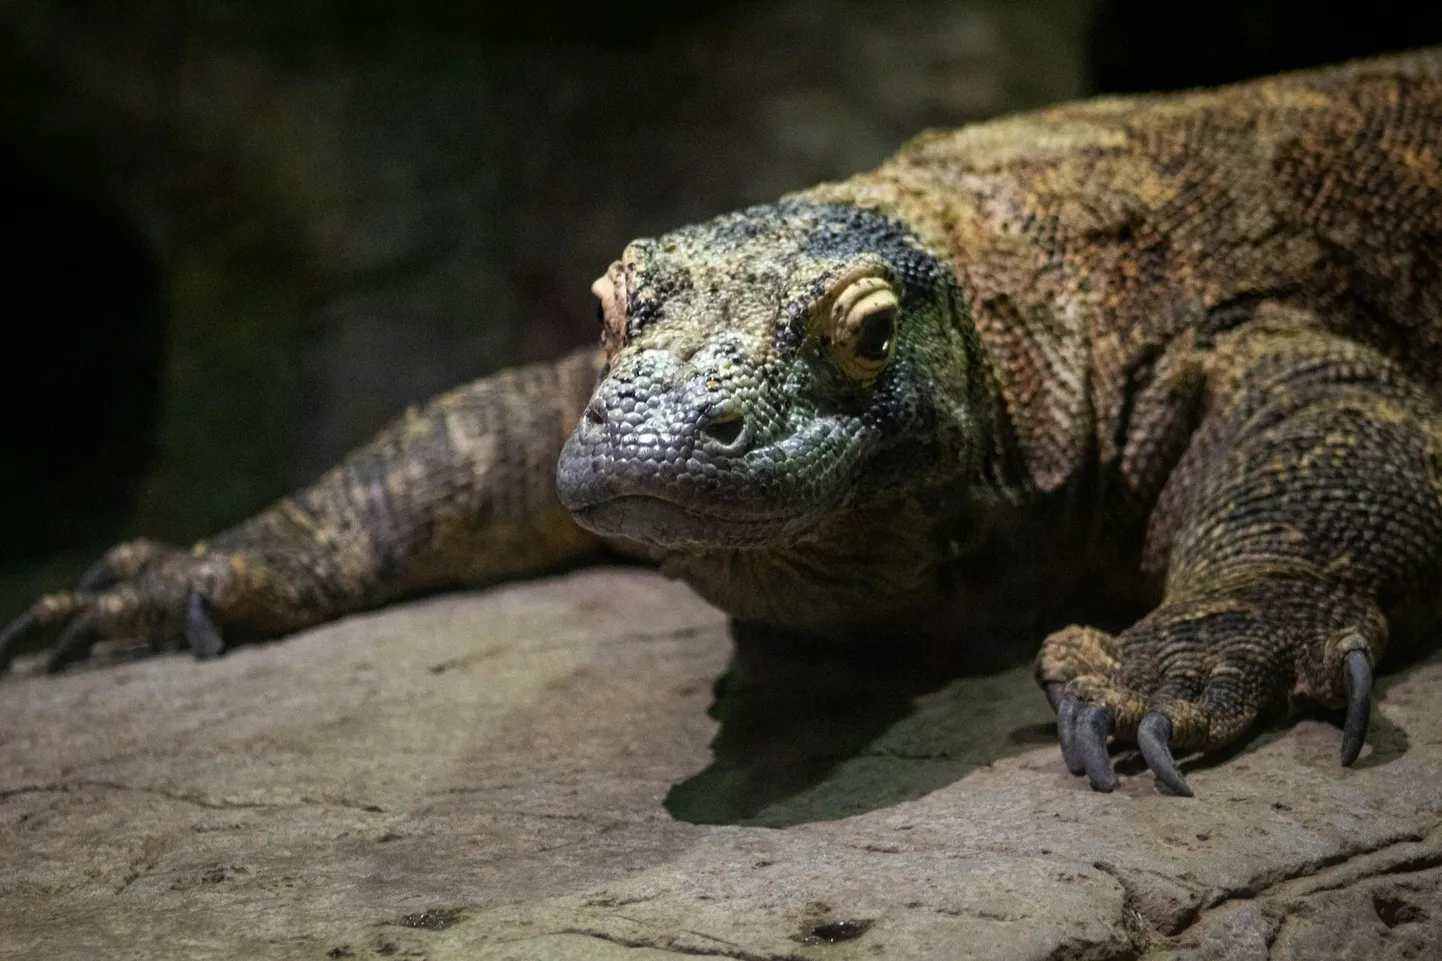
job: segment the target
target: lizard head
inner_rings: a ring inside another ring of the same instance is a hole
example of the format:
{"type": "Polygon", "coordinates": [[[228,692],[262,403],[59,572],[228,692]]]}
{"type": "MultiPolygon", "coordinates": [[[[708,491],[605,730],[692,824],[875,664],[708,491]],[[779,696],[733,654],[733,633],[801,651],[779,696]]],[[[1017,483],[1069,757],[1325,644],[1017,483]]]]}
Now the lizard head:
{"type": "Polygon", "coordinates": [[[666,552],[763,547],[793,541],[837,513],[839,502],[900,481],[935,444],[937,401],[969,367],[966,327],[955,320],[954,274],[900,223],[865,208],[793,201],[753,208],[632,244],[595,284],[607,363],[589,404],[562,452],[557,472],[560,498],[585,528],[666,552]]]}

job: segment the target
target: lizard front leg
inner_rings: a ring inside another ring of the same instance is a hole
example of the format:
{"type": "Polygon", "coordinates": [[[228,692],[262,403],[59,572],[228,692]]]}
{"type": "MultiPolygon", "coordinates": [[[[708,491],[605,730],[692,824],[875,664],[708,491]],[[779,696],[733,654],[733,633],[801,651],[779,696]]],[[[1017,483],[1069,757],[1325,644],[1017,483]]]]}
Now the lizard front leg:
{"type": "Polygon", "coordinates": [[[0,633],[0,670],[4,670],[22,644],[41,634],[55,638],[47,662],[52,671],[87,656],[94,644],[107,638],[144,638],[157,650],[187,644],[200,658],[220,653],[226,637],[277,636],[420,591],[530,572],[554,566],[595,546],[595,539],[577,526],[556,497],[554,476],[558,453],[589,399],[602,359],[598,350],[584,350],[557,361],[506,370],[447,393],[399,419],[308,488],[283,499],[242,524],[186,550],[141,540],[114,548],[86,575],[75,591],[44,596],[0,633]]]}
{"type": "Polygon", "coordinates": [[[1442,413],[1432,395],[1379,353],[1312,327],[1237,332],[1218,347],[1209,381],[1207,414],[1167,484],[1150,522],[1147,552],[1166,573],[1162,604],[1117,636],[1074,625],[1047,638],[1037,660],[1037,674],[1058,708],[1060,741],[1068,768],[1105,792],[1117,784],[1106,746],[1108,736],[1135,741],[1157,778],[1175,793],[1191,794],[1171,752],[1212,750],[1239,739],[1267,707],[1299,694],[1347,711],[1341,761],[1350,765],[1362,748],[1370,706],[1372,668],[1388,642],[1389,614],[1420,601],[1436,607],[1434,592],[1442,540],[1442,413]]]}

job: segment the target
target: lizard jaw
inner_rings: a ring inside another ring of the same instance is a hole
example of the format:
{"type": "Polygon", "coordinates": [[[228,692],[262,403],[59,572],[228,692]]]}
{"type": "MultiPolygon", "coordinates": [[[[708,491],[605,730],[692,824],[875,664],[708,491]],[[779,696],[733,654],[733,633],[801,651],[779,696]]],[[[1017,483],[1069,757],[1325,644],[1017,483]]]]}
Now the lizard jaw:
{"type": "Polygon", "coordinates": [[[773,541],[787,525],[787,518],[748,518],[724,517],[699,511],[656,496],[641,494],[624,494],[589,505],[572,507],[572,516],[582,527],[603,537],[620,539],[665,551],[690,553],[719,547],[738,548],[763,545],[773,541]]]}
{"type": "Polygon", "coordinates": [[[739,456],[715,455],[694,440],[694,433],[664,434],[657,429],[643,446],[631,441],[635,430],[608,430],[583,420],[564,447],[557,466],[557,495],[581,526],[605,537],[622,539],[648,548],[695,553],[732,549],[759,549],[791,542],[815,526],[850,488],[849,481],[867,443],[866,429],[847,418],[816,418],[777,442],[751,447],[739,456]]]}

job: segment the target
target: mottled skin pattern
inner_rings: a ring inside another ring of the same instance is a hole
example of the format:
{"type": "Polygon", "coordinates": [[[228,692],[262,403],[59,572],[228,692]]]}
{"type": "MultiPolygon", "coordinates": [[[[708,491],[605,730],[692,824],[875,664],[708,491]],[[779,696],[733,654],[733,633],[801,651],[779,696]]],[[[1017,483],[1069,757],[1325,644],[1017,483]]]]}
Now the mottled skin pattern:
{"type": "Polygon", "coordinates": [[[86,574],[78,591],[42,597],[9,631],[63,628],[49,656],[52,670],[85,656],[96,641],[106,637],[148,637],[158,650],[187,642],[200,655],[220,653],[220,630],[228,640],[279,635],[419,592],[542,569],[594,547],[595,539],[577,527],[556,499],[551,481],[556,454],[594,386],[598,359],[589,351],[556,363],[512,369],[452,391],[407,414],[304,491],[283,499],[249,520],[186,551],[142,540],[115,547],[86,574]]]}
{"type": "Polygon", "coordinates": [[[484,379],[409,415],[310,488],[188,552],[138,542],[113,550],[76,592],[44,598],[0,637],[0,664],[24,636],[54,631],[53,666],[84,656],[99,638],[138,635],[212,655],[237,636],[280,634],[425,589],[544,570],[606,544],[649,557],[739,620],[803,633],[893,638],[1018,620],[1037,595],[1081,604],[1099,593],[1130,600],[1144,616],[1118,634],[1072,625],[1045,638],[1036,675],[1057,707],[1064,760],[1101,791],[1116,784],[1106,741],[1136,742],[1164,786],[1186,793],[1171,752],[1214,749],[1239,739],[1263,712],[1299,694],[1347,711],[1343,763],[1362,749],[1374,666],[1392,635],[1436,629],[1442,526],[1442,49],[1175,96],[1097,100],[917,138],[879,170],[632,245],[594,286],[601,303],[602,348],[484,379]]]}

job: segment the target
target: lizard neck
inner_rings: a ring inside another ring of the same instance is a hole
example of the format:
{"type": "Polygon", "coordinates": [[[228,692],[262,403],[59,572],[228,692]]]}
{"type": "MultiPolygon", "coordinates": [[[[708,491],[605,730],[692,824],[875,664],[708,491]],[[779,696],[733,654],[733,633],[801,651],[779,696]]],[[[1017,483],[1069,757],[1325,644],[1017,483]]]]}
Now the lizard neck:
{"type": "Polygon", "coordinates": [[[662,573],[685,580],[702,597],[740,621],[812,634],[847,635],[865,631],[891,616],[934,608],[945,591],[945,565],[961,549],[956,538],[965,536],[965,511],[960,504],[927,503],[921,496],[899,497],[863,502],[857,497],[848,502],[823,526],[786,545],[758,549],[670,555],[661,562],[662,573]]]}
{"type": "Polygon", "coordinates": [[[1009,174],[1005,160],[991,157],[983,143],[960,149],[961,169],[932,157],[925,135],[877,170],[813,188],[797,196],[816,202],[843,203],[874,210],[903,224],[952,270],[955,285],[952,314],[967,343],[967,384],[948,392],[968,405],[949,416],[956,423],[983,409],[1011,449],[992,452],[996,484],[1056,493],[1074,481],[1090,463],[1095,447],[1089,298],[1078,293],[1087,281],[1073,276],[1051,247],[1017,228],[1027,220],[1028,195],[1009,174]]]}
{"type": "Polygon", "coordinates": [[[898,616],[936,620],[957,595],[957,563],[972,556],[1029,496],[1029,490],[1014,482],[1020,468],[998,422],[973,417],[965,425],[940,425],[933,443],[891,451],[817,527],[786,543],[759,548],[673,554],[660,558],[662,573],[684,580],[706,600],[740,621],[806,633],[840,636],[870,635],[896,629],[898,616]]]}

